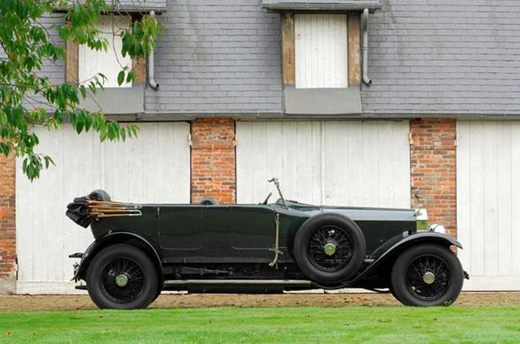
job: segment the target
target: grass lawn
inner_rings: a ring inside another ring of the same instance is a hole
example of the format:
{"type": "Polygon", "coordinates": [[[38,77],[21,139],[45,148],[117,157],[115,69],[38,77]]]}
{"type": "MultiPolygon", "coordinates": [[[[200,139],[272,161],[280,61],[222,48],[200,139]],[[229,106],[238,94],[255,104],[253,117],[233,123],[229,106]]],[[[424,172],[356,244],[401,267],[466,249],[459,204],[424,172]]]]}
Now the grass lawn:
{"type": "Polygon", "coordinates": [[[520,343],[520,306],[422,308],[398,307],[365,307],[351,306],[340,308],[310,307],[256,308],[155,309],[132,311],[31,312],[27,313],[8,312],[0,314],[0,343],[204,343],[368,343],[520,343]]]}

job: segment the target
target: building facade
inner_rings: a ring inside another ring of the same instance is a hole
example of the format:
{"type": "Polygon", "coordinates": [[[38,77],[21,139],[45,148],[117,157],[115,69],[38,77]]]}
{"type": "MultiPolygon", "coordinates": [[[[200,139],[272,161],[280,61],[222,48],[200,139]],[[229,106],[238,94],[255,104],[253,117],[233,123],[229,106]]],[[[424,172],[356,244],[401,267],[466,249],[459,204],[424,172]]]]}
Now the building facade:
{"type": "MultiPolygon", "coordinates": [[[[427,208],[430,223],[441,223],[464,244],[459,254],[464,267],[473,276],[464,287],[469,290],[518,290],[520,286],[520,220],[513,215],[520,206],[520,37],[519,4],[510,1],[386,0],[257,0],[209,1],[165,0],[146,2],[141,8],[125,7],[117,19],[119,27],[125,27],[142,14],[153,10],[167,29],[150,61],[130,61],[119,57],[96,54],[86,48],[67,43],[67,59],[44,70],[56,82],[79,82],[102,70],[108,76],[117,74],[121,61],[137,71],[138,80],[132,84],[111,84],[95,99],[85,101],[86,108],[100,104],[107,115],[124,122],[137,122],[141,128],[139,138],[122,143],[102,143],[93,135],[77,136],[69,126],[54,133],[37,127],[42,151],[52,156],[57,166],[43,173],[41,179],[30,184],[22,175],[20,163],[0,156],[0,267],[0,287],[4,292],[45,293],[74,291],[69,281],[73,267],[66,255],[84,250],[92,239],[90,232],[78,227],[64,217],[65,205],[75,197],[102,187],[116,200],[140,202],[197,203],[204,197],[213,197],[223,204],[261,202],[270,190],[267,179],[277,176],[288,199],[319,204],[416,208],[427,208]]],[[[63,15],[58,13],[46,19],[49,24],[63,24],[63,15]]]]}

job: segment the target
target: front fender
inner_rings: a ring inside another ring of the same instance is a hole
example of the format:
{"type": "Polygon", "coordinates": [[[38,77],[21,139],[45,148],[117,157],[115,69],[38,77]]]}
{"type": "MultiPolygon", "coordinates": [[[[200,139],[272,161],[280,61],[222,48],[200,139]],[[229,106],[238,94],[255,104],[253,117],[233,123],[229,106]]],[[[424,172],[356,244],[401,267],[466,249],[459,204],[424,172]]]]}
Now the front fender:
{"type": "Polygon", "coordinates": [[[416,244],[425,243],[437,243],[448,247],[453,245],[462,249],[462,246],[460,242],[454,238],[448,235],[434,232],[421,232],[404,237],[391,245],[391,246],[378,255],[376,259],[358,275],[352,281],[347,281],[342,285],[337,288],[342,288],[352,286],[375,270],[377,268],[396,257],[407,248],[416,244]]]}
{"type": "Polygon", "coordinates": [[[98,253],[103,249],[113,244],[126,242],[130,240],[138,242],[145,248],[157,269],[158,275],[161,279],[160,284],[162,284],[163,278],[163,272],[160,255],[155,247],[150,240],[138,234],[129,232],[109,232],[92,243],[82,255],[79,263],[76,267],[72,280],[77,281],[85,278],[86,269],[94,257],[98,253]]]}
{"type": "Polygon", "coordinates": [[[460,242],[451,236],[445,234],[434,232],[421,232],[412,234],[402,238],[391,245],[379,254],[377,256],[374,263],[383,259],[394,252],[415,243],[422,242],[434,242],[443,245],[449,246],[453,245],[457,247],[462,249],[462,246],[460,242]]]}

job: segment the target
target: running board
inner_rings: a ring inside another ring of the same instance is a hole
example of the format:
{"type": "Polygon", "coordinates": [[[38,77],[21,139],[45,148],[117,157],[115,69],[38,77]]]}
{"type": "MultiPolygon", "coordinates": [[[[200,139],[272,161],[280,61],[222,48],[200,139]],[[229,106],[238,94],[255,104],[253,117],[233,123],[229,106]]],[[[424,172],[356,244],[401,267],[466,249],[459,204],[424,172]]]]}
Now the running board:
{"type": "MultiPolygon", "coordinates": [[[[186,286],[212,285],[217,286],[232,286],[230,285],[239,286],[281,286],[304,287],[309,287],[314,284],[309,280],[259,280],[237,279],[222,280],[210,279],[188,279],[186,280],[168,280],[164,281],[164,289],[186,286]]],[[[80,290],[87,290],[87,285],[79,285],[74,288],[80,290]]]]}
{"type": "Polygon", "coordinates": [[[168,280],[164,282],[164,286],[176,286],[199,285],[274,285],[297,286],[310,286],[314,283],[309,280],[279,280],[269,279],[263,280],[241,279],[186,279],[184,280],[168,280]]]}

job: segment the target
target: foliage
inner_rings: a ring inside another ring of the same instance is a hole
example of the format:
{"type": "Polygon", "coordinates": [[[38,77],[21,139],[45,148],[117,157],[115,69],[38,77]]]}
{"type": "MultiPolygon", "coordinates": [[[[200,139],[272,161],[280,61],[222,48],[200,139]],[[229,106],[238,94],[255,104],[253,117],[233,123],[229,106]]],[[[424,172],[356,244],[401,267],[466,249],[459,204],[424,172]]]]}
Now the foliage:
{"type": "MultiPolygon", "coordinates": [[[[51,157],[35,152],[39,141],[33,129],[36,124],[43,125],[51,129],[58,129],[68,120],[78,133],[92,130],[98,133],[101,140],[123,140],[128,137],[137,135],[138,127],[134,125],[121,126],[118,122],[107,119],[101,110],[92,113],[79,107],[80,101],[102,89],[105,77],[102,73],[87,81],[78,80],[73,84],[53,84],[50,78],[42,73],[43,65],[54,64],[65,58],[66,51],[64,42],[70,41],[80,44],[85,44],[93,50],[108,50],[108,41],[100,36],[94,25],[100,20],[101,13],[110,13],[112,6],[117,6],[120,0],[112,0],[109,5],[103,0],[89,0],[72,2],[64,0],[1,0],[0,5],[0,154],[7,156],[12,154],[23,159],[23,171],[30,180],[40,177],[40,171],[53,163],[51,157]],[[66,22],[62,26],[50,28],[42,24],[42,18],[56,14],[57,10],[65,12],[66,22]],[[58,30],[60,41],[53,41],[49,29],[58,30]]],[[[156,38],[164,31],[164,27],[149,15],[143,14],[142,18],[134,23],[130,29],[114,34],[121,35],[123,43],[122,52],[123,56],[129,55],[133,59],[146,57],[155,46],[156,38]]],[[[124,67],[119,74],[118,82],[132,81],[136,78],[133,72],[124,67]]]]}
{"type": "Polygon", "coordinates": [[[391,343],[520,343],[519,306],[469,307],[458,306],[426,308],[402,307],[352,307],[246,308],[155,309],[131,311],[97,311],[14,313],[0,313],[0,342],[5,343],[19,343],[23,342],[40,343],[180,343],[391,343]]]}

